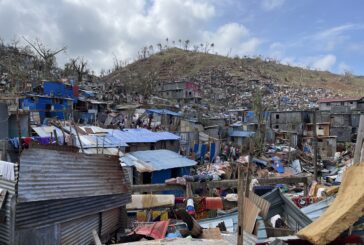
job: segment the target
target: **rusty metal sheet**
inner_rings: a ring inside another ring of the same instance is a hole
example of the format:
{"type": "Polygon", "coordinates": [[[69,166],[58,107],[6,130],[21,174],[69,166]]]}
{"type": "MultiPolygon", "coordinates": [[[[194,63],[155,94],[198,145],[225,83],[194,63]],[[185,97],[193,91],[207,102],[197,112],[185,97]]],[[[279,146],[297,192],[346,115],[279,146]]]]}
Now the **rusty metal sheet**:
{"type": "Polygon", "coordinates": [[[114,156],[93,155],[89,155],[67,151],[31,148],[23,152],[20,159],[20,164],[18,188],[18,202],[28,202],[72,198],[130,193],[130,183],[127,174],[125,174],[119,163],[118,157],[114,156]]]}

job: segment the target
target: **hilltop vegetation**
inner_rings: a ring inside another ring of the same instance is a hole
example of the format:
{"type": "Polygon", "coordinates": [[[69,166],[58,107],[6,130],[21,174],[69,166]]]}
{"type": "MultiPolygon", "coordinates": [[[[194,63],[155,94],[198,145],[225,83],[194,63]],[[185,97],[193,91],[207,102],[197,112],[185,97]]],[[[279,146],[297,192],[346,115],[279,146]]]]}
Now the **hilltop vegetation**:
{"type": "Polygon", "coordinates": [[[299,88],[318,88],[329,89],[340,95],[357,95],[364,94],[364,77],[360,76],[353,76],[352,74],[340,75],[325,71],[320,71],[312,70],[280,64],[273,60],[264,60],[260,58],[232,58],[219,55],[199,52],[188,51],[176,48],[171,48],[158,53],[154,54],[147,58],[139,60],[122,68],[117,69],[105,78],[108,81],[119,81],[125,84],[128,88],[138,90],[145,89],[144,85],[149,82],[154,81],[172,81],[182,79],[189,79],[203,76],[206,80],[209,73],[213,76],[214,69],[224,70],[226,77],[235,78],[242,82],[252,80],[267,80],[284,85],[299,88]]]}

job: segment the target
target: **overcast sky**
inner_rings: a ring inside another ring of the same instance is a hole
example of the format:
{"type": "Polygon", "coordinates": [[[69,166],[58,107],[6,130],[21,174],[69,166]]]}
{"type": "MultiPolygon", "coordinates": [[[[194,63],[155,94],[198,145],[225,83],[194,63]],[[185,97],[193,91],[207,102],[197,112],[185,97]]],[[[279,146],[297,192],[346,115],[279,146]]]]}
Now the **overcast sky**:
{"type": "Polygon", "coordinates": [[[215,44],[214,51],[224,55],[259,55],[275,58],[285,63],[340,73],[347,70],[364,76],[364,68],[362,64],[364,56],[364,0],[358,0],[192,0],[64,0],[56,1],[28,0],[0,0],[0,37],[8,41],[24,36],[30,39],[38,38],[54,49],[64,46],[68,47],[67,53],[59,56],[58,61],[61,66],[69,57],[84,56],[97,73],[102,68],[108,69],[112,67],[114,55],[121,59],[132,61],[137,55],[139,49],[147,45],[165,44],[168,37],[170,47],[173,40],[179,45],[178,40],[190,40],[192,45],[207,42],[215,44]]]}

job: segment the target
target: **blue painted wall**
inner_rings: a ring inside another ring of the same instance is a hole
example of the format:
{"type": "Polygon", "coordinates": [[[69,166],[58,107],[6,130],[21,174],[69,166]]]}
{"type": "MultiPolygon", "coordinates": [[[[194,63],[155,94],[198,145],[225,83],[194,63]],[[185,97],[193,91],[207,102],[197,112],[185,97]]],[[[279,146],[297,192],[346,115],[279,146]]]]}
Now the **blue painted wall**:
{"type": "MultiPolygon", "coordinates": [[[[62,99],[57,99],[45,97],[33,97],[29,97],[24,99],[20,99],[19,102],[19,106],[21,109],[27,107],[31,110],[46,110],[48,104],[54,107],[54,110],[68,110],[72,109],[73,105],[68,101],[70,100],[62,99]]],[[[67,114],[66,116],[64,112],[49,112],[48,114],[50,118],[57,118],[62,120],[67,119],[68,115],[67,114]]],[[[44,111],[40,111],[39,114],[41,121],[42,123],[46,117],[46,112],[44,111]]]]}

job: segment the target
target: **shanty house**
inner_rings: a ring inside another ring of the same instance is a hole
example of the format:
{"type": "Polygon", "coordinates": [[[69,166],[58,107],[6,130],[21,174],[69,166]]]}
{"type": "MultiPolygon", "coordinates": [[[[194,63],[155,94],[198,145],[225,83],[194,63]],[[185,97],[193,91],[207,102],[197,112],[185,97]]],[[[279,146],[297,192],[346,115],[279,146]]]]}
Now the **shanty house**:
{"type": "Polygon", "coordinates": [[[175,152],[167,150],[150,150],[146,151],[139,151],[128,153],[121,157],[120,160],[123,165],[131,167],[134,167],[134,171],[133,184],[149,184],[164,183],[166,179],[188,175],[190,171],[190,167],[196,165],[197,162],[180,155],[175,152]]]}
{"type": "Polygon", "coordinates": [[[255,134],[256,133],[252,131],[234,130],[230,128],[228,133],[230,141],[235,144],[242,147],[243,149],[247,149],[249,146],[249,138],[253,137],[255,134]]]}
{"type": "Polygon", "coordinates": [[[202,93],[199,85],[198,84],[191,81],[179,81],[181,82],[176,82],[164,83],[160,84],[157,88],[158,91],[162,97],[171,99],[175,99],[179,102],[197,102],[201,101],[201,95],[202,93]]]}
{"type": "Polygon", "coordinates": [[[19,165],[8,163],[2,167],[2,175],[0,179],[0,188],[8,194],[4,197],[1,209],[0,238],[0,244],[35,244],[39,245],[58,244],[89,244],[93,241],[92,230],[96,230],[103,242],[107,242],[114,233],[123,228],[125,221],[125,205],[130,202],[131,198],[130,182],[120,165],[118,157],[95,155],[86,155],[75,152],[73,148],[32,146],[29,150],[24,150],[21,156],[19,165]]]}
{"type": "MultiPolygon", "coordinates": [[[[324,122],[320,123],[316,123],[316,132],[317,136],[330,136],[330,122],[324,122]]],[[[306,125],[305,123],[304,136],[307,136],[312,137],[314,133],[313,133],[315,125],[311,123],[307,123],[306,125]]]]}
{"type": "Polygon", "coordinates": [[[37,93],[33,93],[27,94],[25,98],[19,100],[19,107],[33,112],[39,112],[40,121],[43,122],[45,118],[50,118],[67,119],[72,111],[74,103],[77,103],[78,93],[79,88],[75,84],[74,86],[60,82],[52,81],[44,81],[42,87],[38,89],[37,93]]]}
{"type": "Polygon", "coordinates": [[[351,110],[360,110],[364,109],[364,97],[341,97],[339,98],[327,98],[318,100],[319,108],[319,110],[324,111],[330,111],[335,110],[336,107],[346,107],[350,109],[351,110]]]}
{"type": "Polygon", "coordinates": [[[275,130],[290,131],[294,131],[298,133],[298,135],[303,135],[303,127],[304,123],[309,123],[310,121],[310,112],[300,111],[274,111],[276,112],[271,112],[270,117],[270,124],[271,128],[275,130]]]}
{"type": "Polygon", "coordinates": [[[151,120],[154,125],[159,125],[167,129],[176,131],[179,125],[180,120],[181,116],[181,113],[176,112],[165,109],[147,109],[146,111],[148,115],[148,116],[152,116],[151,120]]]}
{"type": "Polygon", "coordinates": [[[126,152],[129,152],[145,150],[168,149],[177,152],[179,149],[179,143],[180,137],[172,133],[168,132],[155,132],[142,128],[131,128],[129,129],[120,130],[118,129],[106,129],[109,133],[111,135],[118,139],[119,141],[127,144],[126,152]]]}

